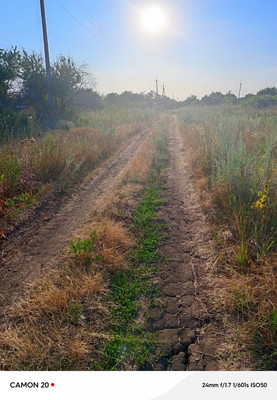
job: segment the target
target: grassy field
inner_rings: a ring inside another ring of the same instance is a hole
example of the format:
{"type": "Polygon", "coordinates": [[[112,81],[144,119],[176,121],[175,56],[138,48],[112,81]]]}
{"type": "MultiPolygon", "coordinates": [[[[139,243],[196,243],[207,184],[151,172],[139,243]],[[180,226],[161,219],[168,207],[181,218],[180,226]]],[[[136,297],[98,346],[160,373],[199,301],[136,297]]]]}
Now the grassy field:
{"type": "Polygon", "coordinates": [[[277,364],[276,320],[277,310],[276,262],[277,234],[277,110],[258,110],[235,107],[191,107],[181,110],[180,117],[185,142],[189,148],[189,156],[195,179],[203,194],[203,203],[214,224],[214,232],[219,254],[217,266],[222,278],[222,294],[217,293],[217,305],[222,313],[226,312],[236,334],[236,343],[242,343],[243,348],[251,351],[259,369],[275,369],[277,364]]]}

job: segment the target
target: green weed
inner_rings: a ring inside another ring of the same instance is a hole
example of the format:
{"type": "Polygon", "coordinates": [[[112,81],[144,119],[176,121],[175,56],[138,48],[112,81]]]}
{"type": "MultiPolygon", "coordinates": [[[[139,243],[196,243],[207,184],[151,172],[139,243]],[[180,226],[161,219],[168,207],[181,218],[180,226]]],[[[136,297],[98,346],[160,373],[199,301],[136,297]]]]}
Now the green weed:
{"type": "Polygon", "coordinates": [[[67,313],[67,314],[71,319],[74,324],[75,324],[79,323],[82,319],[83,315],[82,314],[82,306],[79,304],[72,304],[70,307],[68,312],[67,313]]]}
{"type": "Polygon", "coordinates": [[[261,370],[270,371],[276,371],[277,365],[277,348],[276,343],[269,343],[268,338],[258,329],[254,332],[249,349],[252,354],[254,359],[259,366],[261,370]]]}
{"type": "Polygon", "coordinates": [[[11,214],[9,215],[14,216],[19,214],[23,211],[29,208],[34,206],[36,203],[36,199],[32,192],[27,192],[29,193],[24,193],[18,196],[8,199],[4,202],[4,205],[8,208],[12,210],[11,214]]]}
{"type": "Polygon", "coordinates": [[[241,271],[244,272],[246,267],[248,266],[249,268],[249,258],[247,249],[245,246],[244,242],[242,241],[240,246],[237,251],[235,250],[234,249],[234,253],[239,264],[241,268],[241,271]]]}
{"type": "Polygon", "coordinates": [[[76,242],[72,241],[70,243],[70,252],[71,252],[78,256],[81,255],[88,253],[89,253],[92,251],[94,242],[96,237],[96,230],[93,230],[89,239],[83,240],[82,240],[78,237],[76,242]]]}

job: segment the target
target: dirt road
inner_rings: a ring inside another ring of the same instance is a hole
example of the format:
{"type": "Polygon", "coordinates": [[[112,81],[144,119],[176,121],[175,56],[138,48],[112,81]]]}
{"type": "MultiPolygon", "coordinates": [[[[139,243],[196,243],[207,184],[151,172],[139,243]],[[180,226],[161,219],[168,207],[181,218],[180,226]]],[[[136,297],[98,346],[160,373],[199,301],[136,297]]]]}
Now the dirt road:
{"type": "Polygon", "coordinates": [[[113,190],[120,181],[121,175],[150,133],[152,128],[148,128],[136,135],[129,144],[120,153],[113,157],[95,172],[93,179],[85,184],[74,194],[67,201],[60,210],[45,221],[40,221],[27,226],[23,233],[6,244],[5,248],[0,256],[0,286],[1,290],[0,295],[3,304],[12,300],[15,295],[25,288],[27,283],[32,281],[46,272],[58,264],[64,254],[68,252],[70,241],[77,238],[75,232],[82,227],[88,224],[94,212],[101,203],[107,194],[113,191],[113,190]]]}
{"type": "MultiPolygon", "coordinates": [[[[157,280],[163,292],[163,300],[168,306],[163,314],[152,319],[150,329],[158,332],[158,338],[165,346],[167,356],[157,361],[154,370],[219,370],[217,351],[223,336],[222,328],[208,305],[209,287],[207,276],[216,256],[211,235],[211,228],[201,207],[198,193],[194,186],[181,133],[179,129],[177,116],[172,116],[169,126],[169,165],[164,180],[165,189],[163,195],[166,202],[160,213],[160,217],[168,224],[169,240],[159,249],[169,262],[163,264],[157,280]]],[[[70,241],[76,239],[76,231],[90,223],[95,212],[104,201],[106,196],[110,195],[121,181],[122,175],[153,129],[154,126],[136,135],[132,140],[120,153],[109,160],[96,171],[92,179],[75,192],[49,220],[32,224],[18,237],[10,241],[2,253],[2,263],[0,269],[0,283],[3,308],[25,289],[27,284],[56,266],[68,252],[70,241]]]]}
{"type": "Polygon", "coordinates": [[[162,359],[157,365],[156,369],[183,370],[218,370],[216,354],[221,338],[217,323],[209,312],[203,293],[207,288],[207,278],[208,270],[215,257],[211,235],[211,229],[202,210],[199,199],[199,195],[194,187],[190,171],[190,167],[187,163],[186,151],[179,128],[176,115],[171,120],[169,131],[169,142],[170,162],[165,179],[165,189],[163,196],[167,202],[159,215],[169,225],[169,241],[159,249],[170,262],[163,265],[159,278],[159,284],[164,294],[163,301],[167,302],[167,308],[163,318],[155,322],[153,326],[153,330],[159,330],[159,339],[166,344],[169,361],[167,366],[162,359]]]}

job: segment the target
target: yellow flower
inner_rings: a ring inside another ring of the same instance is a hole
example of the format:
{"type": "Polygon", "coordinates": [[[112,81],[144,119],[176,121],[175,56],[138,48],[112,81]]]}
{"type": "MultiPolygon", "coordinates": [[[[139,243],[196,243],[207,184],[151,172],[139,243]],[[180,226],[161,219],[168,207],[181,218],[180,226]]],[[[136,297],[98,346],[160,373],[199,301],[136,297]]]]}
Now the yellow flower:
{"type": "Polygon", "coordinates": [[[263,191],[260,191],[257,193],[259,198],[254,205],[251,206],[252,209],[262,209],[266,207],[267,195],[267,193],[270,187],[266,184],[263,189],[263,191]]]}

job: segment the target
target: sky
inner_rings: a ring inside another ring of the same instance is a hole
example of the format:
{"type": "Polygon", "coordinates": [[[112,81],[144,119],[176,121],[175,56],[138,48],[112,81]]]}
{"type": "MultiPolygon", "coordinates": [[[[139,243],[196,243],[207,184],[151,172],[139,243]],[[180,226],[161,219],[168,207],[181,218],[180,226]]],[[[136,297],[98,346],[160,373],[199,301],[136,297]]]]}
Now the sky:
{"type": "MultiPolygon", "coordinates": [[[[98,0],[45,0],[50,56],[52,61],[61,54],[72,56],[77,64],[85,64],[96,80],[96,90],[102,94],[130,90],[134,92],[147,92],[156,88],[155,80],[158,79],[160,93],[164,84],[167,96],[182,100],[192,94],[201,97],[214,91],[238,93],[240,81],[242,84],[242,96],[249,93],[255,93],[262,88],[277,86],[277,0],[98,0]],[[162,11],[165,22],[158,32],[153,32],[143,24],[142,13],[154,5],[162,11]]],[[[8,49],[12,46],[43,53],[43,45],[40,8],[40,0],[0,0],[0,48],[8,49]]]]}

